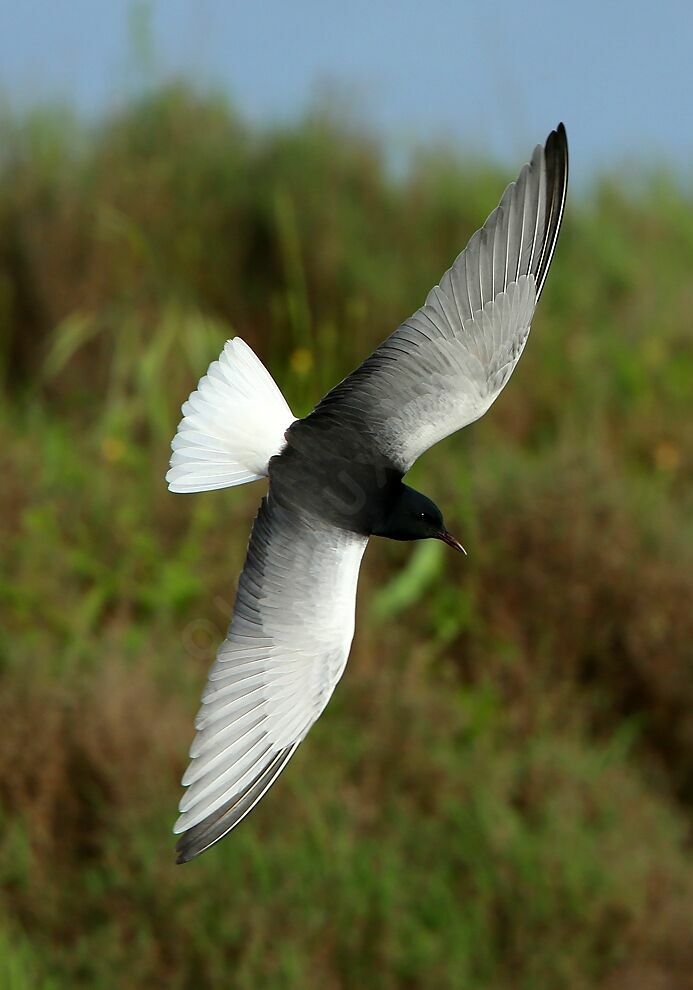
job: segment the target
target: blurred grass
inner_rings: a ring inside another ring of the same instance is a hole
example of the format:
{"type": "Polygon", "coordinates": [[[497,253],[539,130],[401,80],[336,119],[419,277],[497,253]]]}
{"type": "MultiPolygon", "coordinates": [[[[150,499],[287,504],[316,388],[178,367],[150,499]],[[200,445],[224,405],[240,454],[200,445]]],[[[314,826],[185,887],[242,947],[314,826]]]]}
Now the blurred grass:
{"type": "Polygon", "coordinates": [[[150,94],[89,129],[62,110],[36,111],[3,119],[0,164],[0,543],[0,823],[0,985],[11,987],[422,987],[682,990],[692,986],[690,811],[693,794],[692,326],[693,196],[662,174],[603,181],[571,204],[528,352],[490,417],[434,449],[414,471],[413,482],[436,499],[471,554],[463,562],[427,544],[412,548],[375,540],[363,571],[356,642],[343,684],[280,784],[235,835],[188,868],[174,868],[170,831],[199,691],[227,618],[261,486],[188,498],[168,494],[162,480],[179,406],[228,336],[240,333],[269,365],[295,410],[303,412],[417,305],[497,201],[508,174],[437,150],[420,155],[403,178],[391,177],[374,138],[320,111],[285,129],[254,131],[223,101],[178,85],[150,94]]]}

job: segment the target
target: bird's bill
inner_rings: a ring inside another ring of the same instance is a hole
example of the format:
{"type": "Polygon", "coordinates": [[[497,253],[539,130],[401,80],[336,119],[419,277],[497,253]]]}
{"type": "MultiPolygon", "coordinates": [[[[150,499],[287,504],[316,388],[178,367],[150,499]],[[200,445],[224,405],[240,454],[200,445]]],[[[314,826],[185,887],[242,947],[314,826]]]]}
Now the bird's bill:
{"type": "Polygon", "coordinates": [[[446,531],[444,531],[438,538],[445,543],[454,549],[466,555],[467,553],[465,549],[462,545],[453,535],[446,531]]]}

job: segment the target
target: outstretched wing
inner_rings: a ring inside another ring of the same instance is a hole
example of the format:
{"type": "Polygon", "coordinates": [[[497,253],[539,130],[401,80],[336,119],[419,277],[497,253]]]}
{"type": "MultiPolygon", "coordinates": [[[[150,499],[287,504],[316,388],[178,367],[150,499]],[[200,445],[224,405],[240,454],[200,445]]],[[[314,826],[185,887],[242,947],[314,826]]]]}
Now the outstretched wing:
{"type": "Polygon", "coordinates": [[[404,473],[427,448],[483,415],[506,384],[524,348],[533,314],[551,263],[562,220],[568,177],[568,157],[565,130],[562,124],[550,134],[544,147],[536,146],[530,163],[523,167],[517,180],[507,187],[500,203],[428,296],[424,306],[387,338],[360,367],[326,395],[308,420],[332,420],[353,425],[377,455],[404,473]]]}
{"type": "Polygon", "coordinates": [[[360,564],[368,539],[341,530],[280,504],[272,495],[272,485],[254,524],[229,631],[211,670],[196,723],[197,733],[190,751],[192,759],[182,781],[187,788],[174,831],[184,833],[177,845],[178,863],[189,860],[222,838],[251,810],[269,788],[326,705],[344,669],[353,636],[356,589],[360,564]]]}

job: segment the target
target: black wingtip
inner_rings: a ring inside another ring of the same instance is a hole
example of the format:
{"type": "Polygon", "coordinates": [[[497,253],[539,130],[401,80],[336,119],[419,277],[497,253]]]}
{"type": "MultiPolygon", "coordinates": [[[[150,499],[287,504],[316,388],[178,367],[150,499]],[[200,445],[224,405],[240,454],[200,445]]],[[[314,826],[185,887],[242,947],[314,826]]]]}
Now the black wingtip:
{"type": "Polygon", "coordinates": [[[563,217],[567,192],[569,169],[569,161],[567,135],[564,124],[560,122],[548,136],[544,148],[547,171],[547,181],[550,213],[545,242],[537,272],[537,301],[540,296],[546,279],[556,245],[563,217]]]}
{"type": "Polygon", "coordinates": [[[185,832],[178,840],[175,845],[176,857],[175,861],[177,866],[189,862],[199,854],[191,840],[190,832],[185,832]]]}
{"type": "Polygon", "coordinates": [[[279,775],[299,745],[300,740],[278,751],[270,763],[260,771],[240,795],[236,795],[201,822],[184,832],[176,843],[176,864],[180,865],[192,860],[225,837],[256,805],[279,775]]]}
{"type": "Polygon", "coordinates": [[[568,145],[566,128],[562,120],[549,134],[545,143],[545,151],[548,155],[554,152],[560,152],[564,155],[567,164],[568,145]]]}

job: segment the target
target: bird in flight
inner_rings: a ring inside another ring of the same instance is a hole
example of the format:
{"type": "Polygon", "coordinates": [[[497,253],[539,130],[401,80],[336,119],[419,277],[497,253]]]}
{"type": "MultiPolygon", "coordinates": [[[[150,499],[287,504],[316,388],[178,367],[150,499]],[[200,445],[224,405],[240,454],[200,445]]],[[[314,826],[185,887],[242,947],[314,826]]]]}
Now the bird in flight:
{"type": "Polygon", "coordinates": [[[176,826],[178,862],[187,862],[227,835],[264,796],[324,709],[345,668],[353,635],[357,580],[362,556],[371,535],[398,540],[437,539],[462,552],[462,545],[446,529],[441,512],[431,500],[402,482],[417,457],[440,440],[483,416],[505,386],[523,350],[552,259],[562,221],[568,177],[566,129],[560,123],[507,188],[499,204],[415,313],[401,324],[356,370],[332,389],[306,418],[296,420],[268,371],[241,338],[231,339],[183,406],[167,478],[171,492],[198,492],[238,485],[268,476],[269,484],[253,526],[230,626],[210,672],[200,708],[176,826]]]}

